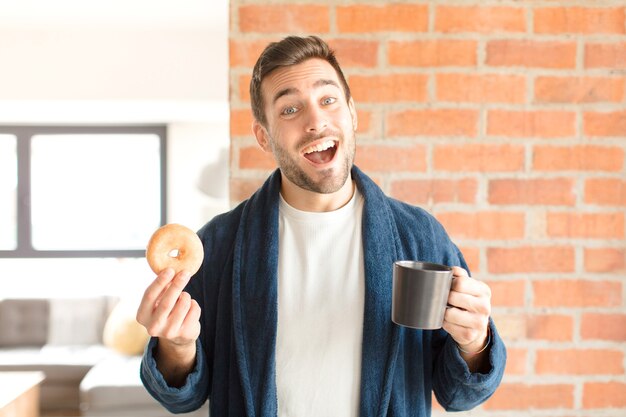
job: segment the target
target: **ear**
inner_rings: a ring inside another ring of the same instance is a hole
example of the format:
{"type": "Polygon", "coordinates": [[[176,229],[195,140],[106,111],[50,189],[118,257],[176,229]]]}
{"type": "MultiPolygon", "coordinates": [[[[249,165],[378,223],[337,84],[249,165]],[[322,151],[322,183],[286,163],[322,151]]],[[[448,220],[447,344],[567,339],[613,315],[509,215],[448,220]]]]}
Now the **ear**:
{"type": "Polygon", "coordinates": [[[258,120],[254,119],[252,126],[253,131],[257,141],[261,148],[266,152],[271,152],[271,147],[269,141],[269,134],[266,129],[258,120]]]}
{"type": "Polygon", "coordinates": [[[348,102],[348,105],[352,120],[353,130],[355,132],[356,132],[358,125],[358,119],[354,101],[352,97],[351,96],[348,102]]]}

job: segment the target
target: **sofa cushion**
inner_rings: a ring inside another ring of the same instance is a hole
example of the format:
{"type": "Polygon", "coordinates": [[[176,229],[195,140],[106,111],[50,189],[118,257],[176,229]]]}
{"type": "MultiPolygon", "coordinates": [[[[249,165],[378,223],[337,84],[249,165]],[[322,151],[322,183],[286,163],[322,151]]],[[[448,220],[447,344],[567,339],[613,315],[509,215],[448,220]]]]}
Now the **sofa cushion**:
{"type": "Polygon", "coordinates": [[[105,322],[117,300],[116,298],[104,297],[83,298],[49,299],[50,307],[49,328],[47,340],[48,345],[92,345],[102,344],[102,334],[105,322]]]}
{"type": "Polygon", "coordinates": [[[11,347],[31,347],[47,345],[79,345],[102,344],[102,335],[105,322],[119,298],[108,296],[86,298],[46,299],[6,299],[0,300],[0,348],[11,347]]]}
{"type": "Polygon", "coordinates": [[[111,354],[110,350],[101,345],[93,346],[45,346],[41,348],[14,348],[0,349],[0,371],[27,371],[34,370],[43,371],[46,377],[43,385],[58,381],[65,381],[77,384],[92,367],[111,354]]]}
{"type": "MultiPolygon", "coordinates": [[[[121,355],[116,357],[109,357],[91,369],[81,382],[80,387],[81,410],[83,416],[134,417],[144,416],[157,417],[164,417],[175,416],[165,409],[146,391],[140,379],[140,370],[141,356],[125,356],[121,355]]],[[[208,401],[200,409],[191,413],[177,414],[181,416],[195,417],[199,416],[206,417],[208,413],[208,401]]]]}
{"type": "Polygon", "coordinates": [[[48,335],[48,330],[49,304],[47,299],[6,299],[0,301],[0,347],[33,346],[41,346],[46,343],[48,335]]]}
{"type": "Polygon", "coordinates": [[[103,339],[104,345],[122,354],[129,355],[138,355],[142,354],[150,338],[146,329],[136,321],[136,313],[139,303],[132,302],[129,300],[121,300],[115,307],[109,316],[104,326],[103,339]]]}
{"type": "Polygon", "coordinates": [[[91,408],[132,407],[146,404],[160,407],[159,403],[144,389],[139,376],[141,357],[120,357],[107,358],[91,369],[80,383],[81,402],[91,408]]]}
{"type": "Polygon", "coordinates": [[[102,344],[102,335],[104,324],[119,297],[97,296],[86,298],[49,299],[8,299],[0,300],[0,371],[43,371],[46,377],[41,386],[41,410],[77,409],[79,405],[79,383],[92,367],[106,357],[115,353],[102,344]]]}

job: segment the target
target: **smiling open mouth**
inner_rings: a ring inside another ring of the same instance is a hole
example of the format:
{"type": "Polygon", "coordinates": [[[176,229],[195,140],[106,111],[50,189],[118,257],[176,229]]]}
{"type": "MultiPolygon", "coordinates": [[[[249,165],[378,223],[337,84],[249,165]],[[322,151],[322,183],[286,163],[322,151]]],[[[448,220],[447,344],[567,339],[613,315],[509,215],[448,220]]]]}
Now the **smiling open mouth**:
{"type": "Polygon", "coordinates": [[[320,143],[316,145],[310,146],[304,149],[304,157],[310,161],[317,164],[323,164],[331,161],[335,155],[337,148],[335,140],[327,140],[327,141],[320,143]]]}

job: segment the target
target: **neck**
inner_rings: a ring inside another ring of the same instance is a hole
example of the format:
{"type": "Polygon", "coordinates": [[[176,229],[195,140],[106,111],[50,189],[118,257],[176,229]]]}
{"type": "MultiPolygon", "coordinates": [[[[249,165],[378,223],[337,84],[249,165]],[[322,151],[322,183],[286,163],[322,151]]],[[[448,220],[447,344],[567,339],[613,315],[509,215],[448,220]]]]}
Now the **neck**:
{"type": "Polygon", "coordinates": [[[301,211],[316,212],[325,212],[337,210],[347,204],[354,194],[354,188],[355,186],[350,173],[347,179],[343,186],[334,193],[324,194],[303,189],[290,182],[283,174],[281,178],[281,194],[285,201],[291,206],[301,211]]]}

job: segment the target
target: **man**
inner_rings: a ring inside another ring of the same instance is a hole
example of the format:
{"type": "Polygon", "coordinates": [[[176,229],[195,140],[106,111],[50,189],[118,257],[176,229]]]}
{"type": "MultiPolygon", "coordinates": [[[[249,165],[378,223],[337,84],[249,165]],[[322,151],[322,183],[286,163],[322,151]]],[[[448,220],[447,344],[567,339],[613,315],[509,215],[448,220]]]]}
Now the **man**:
{"type": "Polygon", "coordinates": [[[469,277],[463,256],[434,218],[422,210],[387,197],[366,175],[353,165],[357,119],[354,101],[339,65],[326,44],[317,37],[289,37],[266,48],[255,66],[250,87],[254,117],[253,130],[261,149],[274,155],[279,168],[251,198],[230,212],[217,217],[199,231],[206,252],[202,269],[191,279],[188,273],[161,272],[145,294],[136,316],[153,337],[144,354],[141,375],[147,390],[167,408],[175,412],[193,411],[209,399],[212,416],[430,416],[432,391],[446,410],[466,410],[480,404],[492,394],[502,378],[506,352],[490,317],[490,291],[486,284],[469,277]],[[454,266],[454,281],[442,330],[403,329],[390,320],[392,263],[405,258],[454,266]]]}

